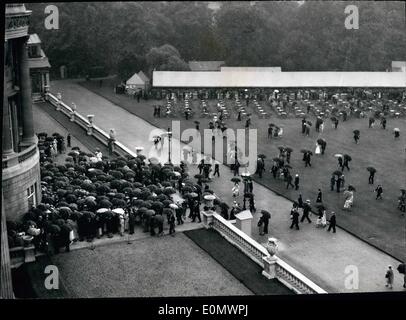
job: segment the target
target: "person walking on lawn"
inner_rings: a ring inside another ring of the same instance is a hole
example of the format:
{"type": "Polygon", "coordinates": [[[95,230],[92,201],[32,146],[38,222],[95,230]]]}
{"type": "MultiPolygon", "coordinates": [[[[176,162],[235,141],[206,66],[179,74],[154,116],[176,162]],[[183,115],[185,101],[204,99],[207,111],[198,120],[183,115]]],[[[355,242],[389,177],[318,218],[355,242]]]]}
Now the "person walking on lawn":
{"type": "Polygon", "coordinates": [[[381,199],[382,199],[382,197],[383,189],[381,185],[378,185],[376,189],[375,188],[375,192],[378,194],[376,196],[376,200],[381,199]]]}
{"type": "Polygon", "coordinates": [[[310,212],[311,212],[310,202],[309,198],[304,204],[303,207],[303,214],[301,219],[300,222],[303,222],[306,218],[309,223],[311,223],[312,222],[310,218],[309,217],[310,212]]]}
{"type": "Polygon", "coordinates": [[[262,215],[260,219],[262,219],[263,227],[263,232],[262,230],[261,235],[268,234],[268,229],[269,221],[271,218],[271,216],[269,212],[265,210],[263,210],[261,211],[262,215]]]}
{"type": "Polygon", "coordinates": [[[295,190],[298,190],[299,188],[299,183],[300,179],[299,178],[299,174],[296,174],[295,177],[294,182],[295,190]]]}
{"type": "Polygon", "coordinates": [[[331,216],[329,222],[329,228],[327,229],[328,233],[330,230],[333,230],[333,233],[336,233],[336,217],[335,212],[331,212],[332,215],[331,216]]]}
{"type": "Polygon", "coordinates": [[[291,210],[291,216],[292,222],[290,228],[291,230],[294,226],[296,229],[297,230],[299,230],[299,213],[298,208],[296,204],[294,204],[292,209],[291,210]]]}
{"type": "Polygon", "coordinates": [[[322,203],[322,193],[321,189],[318,189],[318,193],[316,201],[316,203],[322,203]]]}
{"type": "Polygon", "coordinates": [[[288,189],[290,185],[292,188],[296,188],[295,187],[292,183],[293,178],[291,174],[289,172],[287,175],[287,184],[286,189],[288,189]]]}

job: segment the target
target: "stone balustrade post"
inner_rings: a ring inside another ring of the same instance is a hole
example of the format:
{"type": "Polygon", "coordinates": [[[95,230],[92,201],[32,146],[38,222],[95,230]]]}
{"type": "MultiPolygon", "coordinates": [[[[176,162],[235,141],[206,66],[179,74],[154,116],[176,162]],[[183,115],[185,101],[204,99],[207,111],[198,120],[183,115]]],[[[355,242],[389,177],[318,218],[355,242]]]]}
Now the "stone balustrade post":
{"type": "Polygon", "coordinates": [[[206,210],[208,211],[202,211],[201,213],[203,217],[203,224],[206,229],[210,229],[212,225],[214,219],[213,214],[214,216],[214,212],[210,210],[206,210]]]}
{"type": "Polygon", "coordinates": [[[62,97],[61,93],[57,93],[56,98],[58,99],[56,107],[57,112],[58,111],[62,110],[61,109],[60,105],[62,101],[62,97]]]}
{"type": "Polygon", "coordinates": [[[268,279],[272,279],[276,278],[276,273],[277,259],[273,256],[267,256],[262,258],[264,266],[264,270],[262,271],[262,275],[266,277],[268,279]]]}
{"type": "Polygon", "coordinates": [[[87,115],[87,116],[89,123],[88,127],[87,128],[87,135],[92,135],[93,131],[93,123],[94,115],[87,115]]]}
{"type": "Polygon", "coordinates": [[[72,108],[71,106],[72,111],[70,117],[70,121],[73,122],[75,121],[75,116],[77,107],[75,103],[72,103],[72,108]]]}
{"type": "Polygon", "coordinates": [[[251,237],[252,221],[253,217],[250,211],[249,210],[245,210],[235,215],[236,219],[236,227],[242,231],[250,237],[251,237]]]}

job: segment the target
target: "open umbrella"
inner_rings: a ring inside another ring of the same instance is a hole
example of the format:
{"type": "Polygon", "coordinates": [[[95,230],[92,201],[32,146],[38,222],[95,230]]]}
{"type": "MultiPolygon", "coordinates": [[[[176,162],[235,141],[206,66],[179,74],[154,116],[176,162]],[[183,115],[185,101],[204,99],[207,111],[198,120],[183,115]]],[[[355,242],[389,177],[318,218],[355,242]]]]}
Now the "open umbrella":
{"type": "Polygon", "coordinates": [[[268,211],[264,210],[261,210],[261,214],[266,217],[270,218],[271,216],[271,215],[268,211]]]}
{"type": "Polygon", "coordinates": [[[344,156],[341,154],[335,154],[334,157],[338,158],[342,158],[344,156]]]}
{"type": "Polygon", "coordinates": [[[367,167],[367,170],[370,172],[376,172],[377,170],[373,167],[367,167]]]}
{"type": "Polygon", "coordinates": [[[293,169],[292,168],[289,164],[285,164],[284,167],[289,169],[293,169]]]}
{"type": "Polygon", "coordinates": [[[322,144],[326,141],[325,140],[320,138],[321,139],[317,139],[317,143],[321,145],[322,144]]]}
{"type": "Polygon", "coordinates": [[[351,161],[352,159],[350,155],[346,154],[344,154],[344,159],[347,159],[347,161],[351,161]]]}
{"type": "Polygon", "coordinates": [[[360,133],[360,131],[358,130],[354,130],[353,133],[357,135],[361,134],[360,133]]]}
{"type": "Polygon", "coordinates": [[[404,274],[406,273],[406,264],[404,263],[402,263],[398,265],[397,269],[399,273],[404,274]]]}
{"type": "Polygon", "coordinates": [[[172,203],[168,205],[170,206],[169,207],[173,209],[178,209],[179,208],[176,204],[172,203]]]}
{"type": "Polygon", "coordinates": [[[348,188],[349,191],[356,191],[355,187],[354,187],[351,185],[349,185],[348,188]]]}
{"type": "Polygon", "coordinates": [[[241,181],[241,179],[236,177],[234,177],[230,180],[235,183],[240,183],[241,181]]]}
{"type": "Polygon", "coordinates": [[[124,209],[120,208],[116,208],[111,211],[120,215],[124,215],[125,212],[124,209]]]}
{"type": "Polygon", "coordinates": [[[198,197],[198,194],[194,192],[190,193],[190,195],[193,199],[194,198],[198,197]]]}
{"type": "Polygon", "coordinates": [[[342,172],[338,170],[337,170],[333,172],[334,175],[341,176],[342,174],[342,172]]]}
{"type": "Polygon", "coordinates": [[[216,199],[216,198],[217,197],[212,194],[208,194],[204,196],[204,199],[210,201],[212,201],[216,199]]]}

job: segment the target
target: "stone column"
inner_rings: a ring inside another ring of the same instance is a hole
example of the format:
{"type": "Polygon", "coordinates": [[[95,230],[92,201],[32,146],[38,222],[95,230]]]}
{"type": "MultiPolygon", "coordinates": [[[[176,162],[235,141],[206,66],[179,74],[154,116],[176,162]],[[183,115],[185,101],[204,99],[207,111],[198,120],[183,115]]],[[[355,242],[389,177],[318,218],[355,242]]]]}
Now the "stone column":
{"type": "Polygon", "coordinates": [[[8,100],[7,89],[6,74],[4,71],[4,78],[3,101],[3,121],[2,138],[3,148],[2,146],[3,157],[6,156],[12,155],[14,153],[13,146],[13,139],[11,123],[11,118],[9,105],[8,100]]]}
{"type": "Polygon", "coordinates": [[[33,116],[31,94],[31,82],[28,63],[28,58],[27,43],[28,37],[24,37],[20,42],[19,54],[20,56],[20,69],[19,71],[20,75],[21,101],[22,105],[23,135],[21,145],[28,146],[36,142],[34,131],[33,116]]]}
{"type": "Polygon", "coordinates": [[[2,192],[2,198],[1,221],[1,251],[0,249],[1,254],[0,291],[0,299],[14,299],[14,294],[12,284],[12,280],[11,271],[9,250],[7,233],[6,226],[6,220],[5,215],[3,194],[2,192]]]}

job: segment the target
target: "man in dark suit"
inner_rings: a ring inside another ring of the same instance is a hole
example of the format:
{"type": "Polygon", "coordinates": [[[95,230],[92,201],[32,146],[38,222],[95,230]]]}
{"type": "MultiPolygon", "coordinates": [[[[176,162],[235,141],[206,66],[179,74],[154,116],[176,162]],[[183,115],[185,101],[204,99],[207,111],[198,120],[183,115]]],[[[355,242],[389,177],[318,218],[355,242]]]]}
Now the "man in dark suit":
{"type": "Polygon", "coordinates": [[[321,189],[318,189],[318,193],[316,201],[316,203],[322,203],[322,194],[321,189]]]}
{"type": "Polygon", "coordinates": [[[268,234],[268,229],[269,221],[271,217],[269,213],[267,211],[263,211],[262,214],[261,218],[263,222],[264,227],[263,229],[263,233],[262,231],[261,235],[268,234]]]}
{"type": "Polygon", "coordinates": [[[306,200],[306,201],[303,205],[303,214],[300,222],[303,222],[306,218],[309,223],[311,223],[312,222],[309,217],[309,216],[311,209],[310,204],[310,200],[306,200]]]}
{"type": "Polygon", "coordinates": [[[298,207],[294,205],[294,206],[291,211],[292,221],[290,228],[291,230],[294,227],[296,227],[296,230],[299,230],[299,224],[298,226],[299,220],[299,213],[297,208],[298,207]]]}
{"type": "Polygon", "coordinates": [[[368,178],[369,184],[374,184],[374,179],[375,171],[370,171],[369,180],[368,178]]]}
{"type": "Polygon", "coordinates": [[[294,182],[295,190],[298,190],[299,188],[299,179],[300,181],[299,176],[297,173],[295,176],[294,182]]]}
{"type": "Polygon", "coordinates": [[[335,232],[336,234],[336,217],[335,212],[331,212],[332,214],[329,221],[330,221],[329,228],[327,229],[328,233],[332,228],[334,234],[335,232]]]}
{"type": "Polygon", "coordinates": [[[287,175],[287,184],[286,189],[288,189],[290,185],[292,188],[294,188],[294,185],[292,183],[293,178],[291,174],[289,172],[287,175]]]}
{"type": "Polygon", "coordinates": [[[334,188],[336,181],[334,173],[331,177],[330,182],[330,187],[331,191],[334,191],[334,188]]]}

